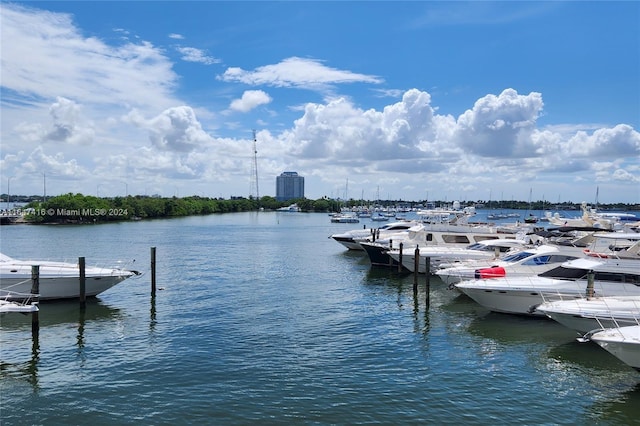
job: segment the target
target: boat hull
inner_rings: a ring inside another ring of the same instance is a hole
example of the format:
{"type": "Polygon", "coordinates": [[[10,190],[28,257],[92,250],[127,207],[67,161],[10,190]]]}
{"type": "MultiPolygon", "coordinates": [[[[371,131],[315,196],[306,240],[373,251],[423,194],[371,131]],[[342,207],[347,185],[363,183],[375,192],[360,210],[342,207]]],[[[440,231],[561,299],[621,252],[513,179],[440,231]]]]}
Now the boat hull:
{"type": "Polygon", "coordinates": [[[372,265],[376,266],[380,266],[397,267],[399,263],[393,259],[388,253],[389,247],[385,245],[378,244],[372,243],[366,243],[361,245],[367,254],[372,265]]]}
{"type": "MultiPolygon", "coordinates": [[[[418,268],[418,273],[423,274],[427,272],[427,257],[429,260],[429,272],[431,273],[443,263],[448,263],[453,264],[457,262],[467,261],[495,259],[495,255],[491,253],[473,250],[469,250],[465,252],[461,251],[453,251],[449,252],[441,251],[436,251],[426,254],[424,252],[419,253],[418,268]]],[[[402,264],[404,268],[411,272],[415,272],[415,250],[406,250],[402,257],[402,264]]],[[[399,252],[394,251],[389,254],[397,263],[400,259],[399,252]]]]}
{"type": "MultiPolygon", "coordinates": [[[[536,309],[542,303],[557,300],[567,300],[583,298],[586,294],[587,282],[583,280],[570,281],[549,279],[534,277],[520,280],[522,285],[511,283],[504,278],[498,278],[482,280],[466,281],[456,284],[456,288],[482,305],[495,312],[540,316],[546,315],[536,309]]],[[[640,296],[640,288],[632,284],[615,282],[597,282],[595,286],[595,294],[601,296],[640,296]]]]}
{"type": "Polygon", "coordinates": [[[536,309],[542,312],[555,321],[583,335],[594,330],[627,326],[640,325],[640,297],[622,298],[590,298],[547,303],[541,305],[536,309]]]}
{"type": "Polygon", "coordinates": [[[332,237],[335,241],[339,243],[349,250],[362,251],[363,249],[358,242],[355,241],[353,237],[345,236],[332,236],[332,237]]]}
{"type": "Polygon", "coordinates": [[[18,303],[18,302],[0,299],[0,316],[9,313],[20,313],[24,314],[36,312],[39,310],[38,306],[34,303],[18,303]]]}
{"type": "Polygon", "coordinates": [[[616,328],[604,330],[593,334],[590,339],[615,356],[623,362],[640,372],[640,326],[631,326],[617,329],[616,328]]]}
{"type": "MultiPolygon", "coordinates": [[[[66,276],[64,277],[39,278],[39,300],[71,299],[80,297],[80,281],[79,276],[66,276]]],[[[32,283],[31,277],[24,277],[20,278],[4,278],[0,279],[0,297],[10,300],[23,300],[25,296],[31,293],[32,283]]],[[[133,273],[127,275],[121,274],[118,275],[85,277],[85,297],[93,297],[109,289],[117,284],[133,275],[133,273]]]]}
{"type": "MultiPolygon", "coordinates": [[[[78,264],[64,262],[38,261],[25,261],[12,259],[4,256],[0,266],[0,297],[6,300],[23,300],[32,296],[32,274],[33,266],[38,266],[38,290],[39,300],[46,300],[78,298],[80,294],[80,268],[78,264]]],[[[84,293],[86,297],[93,297],[109,289],[119,283],[139,273],[119,268],[107,268],[91,266],[83,268],[85,280],[84,293]]]]}
{"type": "Polygon", "coordinates": [[[630,317],[624,317],[621,315],[617,315],[614,317],[600,317],[563,313],[547,312],[546,315],[550,318],[566,327],[576,331],[580,334],[583,335],[594,330],[626,326],[638,325],[637,319],[630,317]]]}

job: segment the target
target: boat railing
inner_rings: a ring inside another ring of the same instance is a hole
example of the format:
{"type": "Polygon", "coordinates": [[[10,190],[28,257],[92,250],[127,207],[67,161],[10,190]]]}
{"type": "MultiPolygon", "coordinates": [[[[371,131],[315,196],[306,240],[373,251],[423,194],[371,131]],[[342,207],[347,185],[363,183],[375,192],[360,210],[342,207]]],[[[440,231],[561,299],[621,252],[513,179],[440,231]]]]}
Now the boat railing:
{"type": "MultiPolygon", "coordinates": [[[[68,269],[78,270],[80,266],[79,258],[71,259],[65,259],[59,260],[50,259],[33,261],[14,260],[17,264],[24,265],[46,267],[48,270],[61,272],[70,270],[68,269]]],[[[132,270],[136,260],[134,259],[129,260],[89,259],[90,263],[85,263],[85,268],[97,269],[103,271],[121,271],[132,270]]]]}
{"type": "Polygon", "coordinates": [[[3,288],[0,292],[0,299],[10,302],[18,302],[22,305],[37,305],[39,302],[39,294],[28,293],[24,293],[16,292],[11,290],[7,290],[7,288],[3,288]]]}

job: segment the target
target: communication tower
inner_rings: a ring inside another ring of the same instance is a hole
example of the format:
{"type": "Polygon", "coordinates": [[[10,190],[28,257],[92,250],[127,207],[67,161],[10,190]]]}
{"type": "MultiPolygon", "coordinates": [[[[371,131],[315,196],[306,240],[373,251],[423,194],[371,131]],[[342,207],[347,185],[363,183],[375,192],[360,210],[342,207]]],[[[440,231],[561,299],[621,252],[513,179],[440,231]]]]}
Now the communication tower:
{"type": "Polygon", "coordinates": [[[251,176],[250,195],[254,196],[257,201],[260,202],[259,191],[258,178],[257,155],[257,143],[256,132],[257,131],[253,130],[253,140],[252,165],[251,176]]]}

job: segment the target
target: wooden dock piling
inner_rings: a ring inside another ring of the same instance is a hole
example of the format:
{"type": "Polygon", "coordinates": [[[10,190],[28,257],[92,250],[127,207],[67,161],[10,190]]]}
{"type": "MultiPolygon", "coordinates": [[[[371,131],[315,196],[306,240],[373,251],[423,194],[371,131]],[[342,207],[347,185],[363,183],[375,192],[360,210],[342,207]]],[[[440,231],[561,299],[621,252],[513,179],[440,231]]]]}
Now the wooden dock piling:
{"type": "Polygon", "coordinates": [[[595,275],[593,270],[589,270],[587,274],[587,280],[586,297],[589,299],[594,297],[595,293],[594,285],[595,279],[595,275]]]}
{"type": "MultiPolygon", "coordinates": [[[[31,273],[32,283],[31,291],[32,297],[38,297],[39,293],[39,265],[32,265],[31,273]]],[[[32,338],[34,342],[37,342],[39,334],[39,311],[31,312],[32,318],[32,338]]]]}
{"type": "Polygon", "coordinates": [[[426,257],[425,264],[425,277],[426,275],[425,282],[425,298],[426,306],[428,309],[430,302],[430,257],[426,257]]]}
{"type": "Polygon", "coordinates": [[[32,265],[31,272],[32,285],[31,290],[31,294],[34,295],[38,295],[39,293],[39,265],[32,265]]]}
{"type": "Polygon", "coordinates": [[[403,261],[403,243],[400,243],[399,248],[399,255],[398,272],[401,272],[403,267],[402,263],[403,261]]]}
{"type": "Polygon", "coordinates": [[[79,269],[79,300],[81,308],[86,308],[86,268],[85,257],[79,257],[78,261],[79,269]]]}
{"type": "Polygon", "coordinates": [[[418,278],[420,259],[420,251],[419,246],[416,246],[414,253],[414,275],[413,288],[414,294],[417,293],[418,283],[418,278]]]}
{"type": "Polygon", "coordinates": [[[156,290],[156,247],[151,247],[151,254],[150,252],[151,260],[151,294],[155,296],[156,290]]]}

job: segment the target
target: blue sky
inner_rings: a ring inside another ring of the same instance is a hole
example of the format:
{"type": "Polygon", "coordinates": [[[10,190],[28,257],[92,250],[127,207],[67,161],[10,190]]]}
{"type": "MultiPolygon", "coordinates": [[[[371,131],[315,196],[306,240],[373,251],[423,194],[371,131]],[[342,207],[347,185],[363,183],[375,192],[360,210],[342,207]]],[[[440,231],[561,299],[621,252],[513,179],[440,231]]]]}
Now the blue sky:
{"type": "Polygon", "coordinates": [[[296,171],[305,177],[307,197],[387,198],[409,200],[528,200],[569,201],[608,202],[640,203],[640,2],[153,2],[2,2],[0,9],[1,61],[1,193],[40,194],[46,181],[47,195],[75,192],[105,196],[145,194],[224,197],[256,194],[251,181],[253,129],[257,135],[259,196],[275,195],[275,177],[284,171],[296,171]]]}

